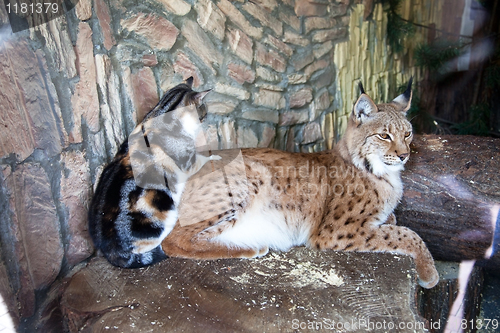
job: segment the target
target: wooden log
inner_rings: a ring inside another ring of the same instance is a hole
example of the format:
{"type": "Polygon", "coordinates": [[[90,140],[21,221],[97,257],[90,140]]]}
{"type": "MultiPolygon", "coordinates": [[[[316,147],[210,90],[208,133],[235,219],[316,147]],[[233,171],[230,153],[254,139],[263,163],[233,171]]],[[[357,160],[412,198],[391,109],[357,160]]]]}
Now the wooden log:
{"type": "MultiPolygon", "coordinates": [[[[44,312],[49,315],[35,327],[52,332],[60,320],[61,330],[72,332],[98,332],[112,330],[123,332],[275,332],[320,331],[352,332],[373,331],[398,332],[423,332],[424,328],[433,333],[444,332],[452,309],[457,301],[464,319],[475,322],[479,309],[483,279],[482,268],[476,267],[471,271],[464,296],[460,299],[459,263],[435,262],[441,279],[434,289],[423,289],[417,286],[413,260],[406,256],[377,253],[322,252],[304,248],[296,248],[286,253],[272,253],[260,259],[230,259],[203,261],[172,258],[148,268],[129,270],[112,267],[104,258],[97,258],[64,282],[62,295],[47,303],[48,307],[44,312]]],[[[59,295],[60,287],[55,286],[52,293],[59,295]]]]}
{"type": "MultiPolygon", "coordinates": [[[[447,136],[425,135],[415,137],[411,146],[411,156],[402,175],[405,190],[403,200],[396,210],[397,224],[406,226],[417,232],[424,240],[435,259],[447,261],[478,260],[484,259],[492,249],[495,226],[500,205],[500,139],[465,136],[447,136]]],[[[500,269],[500,256],[497,251],[499,246],[495,243],[493,257],[483,263],[489,268],[500,269]]]]}
{"type": "Polygon", "coordinates": [[[457,327],[465,327],[463,333],[471,333],[476,331],[475,326],[471,324],[477,323],[481,303],[484,277],[482,268],[476,265],[471,269],[469,276],[466,273],[468,269],[467,265],[472,263],[467,263],[460,268],[460,264],[452,262],[442,262],[436,261],[436,267],[440,276],[440,282],[432,289],[421,289],[418,295],[418,299],[419,313],[427,320],[429,324],[428,328],[431,333],[440,333],[445,332],[445,328],[449,329],[449,332],[455,332],[457,327]],[[464,319],[466,323],[462,326],[464,319]]]}
{"type": "MultiPolygon", "coordinates": [[[[423,332],[422,327],[433,333],[444,332],[451,310],[459,295],[459,263],[435,262],[441,279],[434,289],[423,289],[417,286],[413,262],[409,257],[372,253],[346,253],[296,248],[287,253],[272,253],[261,259],[235,259],[200,261],[172,258],[149,268],[130,270],[113,267],[103,258],[95,258],[87,265],[52,286],[36,317],[20,326],[22,331],[65,332],[99,332],[103,331],[146,332],[262,332],[330,331],[343,332],[379,331],[394,332],[423,332]],[[357,327],[339,328],[356,323],[357,327]]],[[[480,303],[483,277],[482,269],[476,266],[470,274],[465,295],[461,302],[461,313],[467,322],[476,321],[480,303]]]]}
{"type": "Polygon", "coordinates": [[[416,313],[416,277],[413,262],[409,257],[378,253],[346,253],[295,248],[286,253],[271,253],[264,257],[256,259],[232,259],[201,261],[171,258],[151,267],[133,270],[126,270],[113,267],[103,258],[97,258],[91,261],[88,266],[76,273],[68,282],[60,303],[64,319],[70,332],[101,332],[106,331],[133,332],[267,332],[327,331],[358,332],[366,330],[392,332],[424,332],[425,321],[416,313]]]}

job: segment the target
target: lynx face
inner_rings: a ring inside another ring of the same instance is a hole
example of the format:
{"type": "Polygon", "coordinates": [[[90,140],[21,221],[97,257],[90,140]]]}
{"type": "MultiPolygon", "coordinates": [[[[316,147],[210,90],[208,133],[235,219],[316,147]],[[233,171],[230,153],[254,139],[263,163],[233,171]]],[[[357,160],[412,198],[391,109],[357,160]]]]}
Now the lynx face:
{"type": "Polygon", "coordinates": [[[366,135],[366,143],[362,146],[361,153],[366,156],[367,163],[375,173],[380,173],[384,168],[389,169],[401,170],[409,158],[410,152],[409,146],[413,137],[411,124],[404,118],[397,114],[402,112],[392,110],[388,111],[386,110],[375,115],[371,125],[368,129],[369,131],[366,135]]]}
{"type": "Polygon", "coordinates": [[[346,133],[349,137],[348,149],[354,164],[360,168],[364,168],[372,172],[378,176],[396,171],[401,171],[409,158],[410,152],[409,146],[413,137],[412,128],[411,124],[406,118],[406,113],[410,106],[411,98],[411,90],[410,92],[401,95],[389,103],[376,105],[367,95],[363,93],[354,106],[346,133]]]}

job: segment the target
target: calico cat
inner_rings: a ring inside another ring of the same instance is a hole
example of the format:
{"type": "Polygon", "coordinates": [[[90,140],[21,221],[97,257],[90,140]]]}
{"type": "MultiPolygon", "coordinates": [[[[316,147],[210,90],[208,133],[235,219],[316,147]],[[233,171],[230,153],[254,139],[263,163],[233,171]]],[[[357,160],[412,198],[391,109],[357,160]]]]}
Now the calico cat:
{"type": "Polygon", "coordinates": [[[166,92],[154,109],[150,111],[134,130],[127,140],[123,142],[113,160],[104,170],[99,180],[89,211],[89,231],[96,248],[101,251],[111,264],[125,268],[137,268],[155,263],[167,257],[160,247],[161,242],[171,230],[177,221],[177,208],[185,183],[190,176],[194,174],[208,161],[221,158],[215,155],[208,157],[196,152],[195,140],[200,128],[200,121],[207,115],[202,103],[207,92],[196,92],[191,89],[193,79],[189,78],[186,82],[177,86],[166,92]]]}

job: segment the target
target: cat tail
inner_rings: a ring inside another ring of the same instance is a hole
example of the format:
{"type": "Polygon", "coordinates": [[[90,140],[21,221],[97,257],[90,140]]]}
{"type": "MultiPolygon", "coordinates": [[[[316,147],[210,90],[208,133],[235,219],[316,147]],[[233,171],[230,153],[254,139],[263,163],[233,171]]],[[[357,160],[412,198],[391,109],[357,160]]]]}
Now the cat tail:
{"type": "Polygon", "coordinates": [[[149,252],[141,253],[124,252],[105,255],[106,259],[113,265],[123,268],[139,268],[151,265],[159,262],[169,257],[162,251],[161,244],[149,252]]]}

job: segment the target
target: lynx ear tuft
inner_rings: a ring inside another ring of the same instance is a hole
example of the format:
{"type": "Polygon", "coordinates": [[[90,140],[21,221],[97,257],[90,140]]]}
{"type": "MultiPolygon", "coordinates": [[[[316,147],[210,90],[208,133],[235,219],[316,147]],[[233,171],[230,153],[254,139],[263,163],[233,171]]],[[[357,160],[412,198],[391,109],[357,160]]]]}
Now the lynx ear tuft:
{"type": "Polygon", "coordinates": [[[400,108],[402,112],[406,113],[410,108],[411,107],[412,93],[412,88],[411,90],[413,78],[412,76],[409,81],[406,89],[404,93],[395,98],[392,102],[394,104],[399,108],[400,108]]]}
{"type": "Polygon", "coordinates": [[[360,94],[366,94],[363,87],[361,80],[358,85],[359,86],[360,94]]]}
{"type": "Polygon", "coordinates": [[[372,112],[377,112],[378,110],[376,105],[369,96],[364,93],[362,93],[355,104],[353,108],[352,115],[356,125],[360,125],[372,112]]]}

